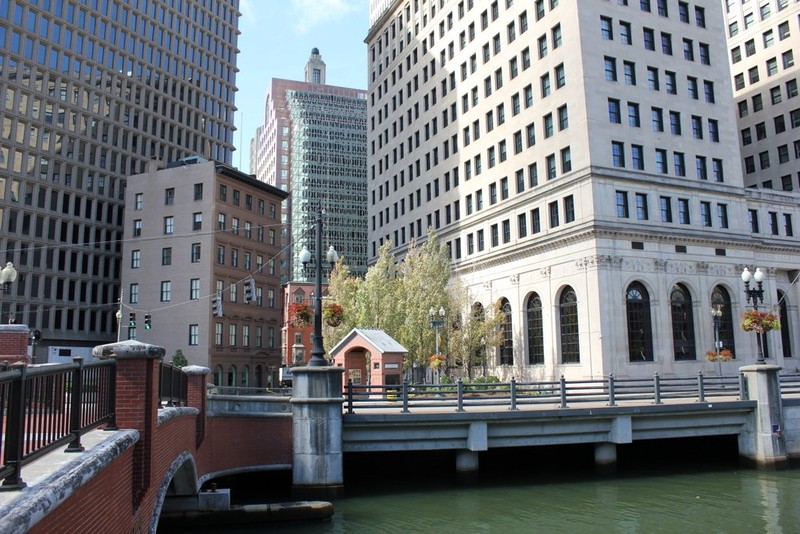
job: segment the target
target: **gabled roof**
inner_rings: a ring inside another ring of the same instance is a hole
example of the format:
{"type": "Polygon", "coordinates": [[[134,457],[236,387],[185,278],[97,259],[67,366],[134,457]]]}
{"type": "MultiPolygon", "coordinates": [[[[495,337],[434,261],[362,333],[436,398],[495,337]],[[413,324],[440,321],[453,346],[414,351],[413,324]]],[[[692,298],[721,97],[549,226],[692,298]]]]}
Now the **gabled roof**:
{"type": "Polygon", "coordinates": [[[335,356],[338,351],[357,336],[360,337],[370,344],[380,353],[407,353],[408,350],[383,330],[377,329],[368,329],[354,328],[335,346],[330,351],[331,356],[335,356]]]}

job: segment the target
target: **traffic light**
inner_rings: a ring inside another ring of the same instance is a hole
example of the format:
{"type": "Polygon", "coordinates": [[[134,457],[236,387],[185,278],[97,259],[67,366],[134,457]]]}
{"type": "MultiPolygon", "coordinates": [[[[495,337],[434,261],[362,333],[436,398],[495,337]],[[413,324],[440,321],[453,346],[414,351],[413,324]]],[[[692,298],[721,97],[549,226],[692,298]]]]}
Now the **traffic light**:
{"type": "Polygon", "coordinates": [[[220,293],[212,298],[211,304],[212,308],[212,315],[218,317],[223,317],[223,311],[222,298],[220,293]]]}
{"type": "Polygon", "coordinates": [[[248,278],[244,283],[244,292],[245,302],[250,302],[256,300],[256,293],[255,280],[252,278],[248,278]]]}
{"type": "Polygon", "coordinates": [[[150,313],[146,313],[144,317],[144,326],[146,330],[147,330],[151,329],[152,323],[151,319],[151,315],[150,313]]]}
{"type": "Polygon", "coordinates": [[[135,328],[136,326],[136,313],[134,312],[130,312],[129,317],[129,327],[131,328],[135,328]]]}

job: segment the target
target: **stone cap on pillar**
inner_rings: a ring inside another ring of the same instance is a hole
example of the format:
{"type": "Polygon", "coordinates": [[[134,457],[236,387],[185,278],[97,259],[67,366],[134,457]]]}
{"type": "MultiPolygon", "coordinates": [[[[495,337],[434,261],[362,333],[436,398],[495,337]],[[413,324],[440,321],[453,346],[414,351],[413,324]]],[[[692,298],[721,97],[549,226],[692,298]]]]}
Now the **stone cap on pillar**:
{"type": "Polygon", "coordinates": [[[97,346],[92,349],[92,355],[100,359],[117,358],[115,359],[132,358],[161,359],[165,356],[165,349],[156,345],[148,344],[135,340],[127,340],[123,341],[97,346]]]}
{"type": "Polygon", "coordinates": [[[209,375],[211,372],[210,368],[202,366],[196,365],[189,365],[181,368],[181,371],[188,375],[209,375]]]}
{"type": "Polygon", "coordinates": [[[746,365],[739,368],[739,372],[779,372],[782,368],[781,366],[769,364],[752,364],[750,365],[746,365]]]}

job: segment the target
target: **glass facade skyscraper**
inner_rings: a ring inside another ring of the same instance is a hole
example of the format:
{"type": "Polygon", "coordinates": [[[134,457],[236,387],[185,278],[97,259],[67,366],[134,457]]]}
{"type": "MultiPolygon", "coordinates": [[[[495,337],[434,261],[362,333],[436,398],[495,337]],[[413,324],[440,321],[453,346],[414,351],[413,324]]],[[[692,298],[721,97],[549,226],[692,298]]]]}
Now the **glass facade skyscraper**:
{"type": "Polygon", "coordinates": [[[126,177],[145,171],[149,160],[171,161],[196,154],[230,164],[233,147],[233,123],[238,25],[238,0],[0,0],[0,93],[2,125],[0,144],[0,245],[4,262],[13,262],[20,274],[0,304],[1,322],[25,323],[43,333],[39,345],[68,354],[71,347],[89,346],[116,338],[115,312],[118,308],[123,215],[126,177]]]}

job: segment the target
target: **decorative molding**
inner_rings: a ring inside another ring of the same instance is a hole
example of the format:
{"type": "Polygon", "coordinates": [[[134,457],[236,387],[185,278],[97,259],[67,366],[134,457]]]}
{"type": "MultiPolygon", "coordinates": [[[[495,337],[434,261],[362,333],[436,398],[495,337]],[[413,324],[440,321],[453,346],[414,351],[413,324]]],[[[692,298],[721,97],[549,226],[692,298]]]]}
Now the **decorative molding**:
{"type": "Polygon", "coordinates": [[[665,272],[667,271],[668,261],[663,259],[655,259],[657,260],[653,260],[654,268],[655,272],[665,272]]]}
{"type": "Polygon", "coordinates": [[[519,283],[519,274],[511,274],[509,278],[510,283],[515,285],[519,283]]]}
{"type": "Polygon", "coordinates": [[[700,261],[702,262],[696,262],[695,268],[697,273],[703,274],[707,274],[709,266],[708,262],[704,262],[700,261]]]}

